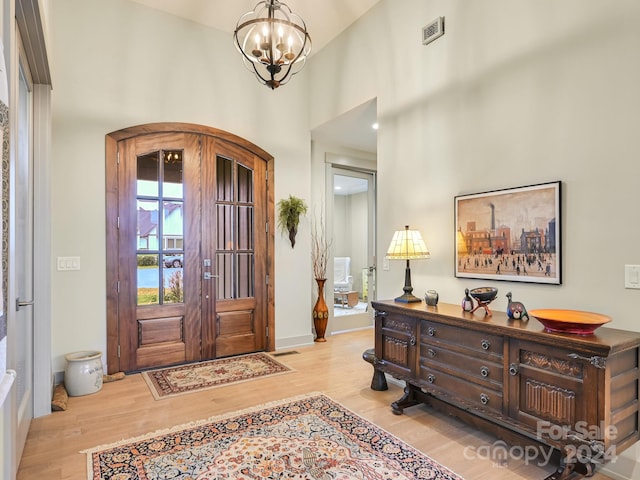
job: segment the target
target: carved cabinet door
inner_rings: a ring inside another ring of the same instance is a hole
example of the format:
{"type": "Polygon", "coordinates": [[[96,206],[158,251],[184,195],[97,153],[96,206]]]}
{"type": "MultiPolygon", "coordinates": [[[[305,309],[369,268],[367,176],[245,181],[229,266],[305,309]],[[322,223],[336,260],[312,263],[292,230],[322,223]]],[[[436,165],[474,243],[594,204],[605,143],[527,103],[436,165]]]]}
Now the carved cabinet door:
{"type": "Polygon", "coordinates": [[[598,415],[598,402],[587,402],[586,399],[597,399],[598,369],[584,360],[582,356],[574,352],[553,346],[511,339],[509,359],[509,416],[522,424],[526,425],[539,435],[551,440],[566,442],[566,437],[589,425],[597,425],[598,415]]]}
{"type": "Polygon", "coordinates": [[[418,320],[407,316],[378,311],[375,318],[376,356],[384,364],[384,369],[395,377],[401,379],[409,380],[415,377],[417,366],[417,328],[418,320]]]}

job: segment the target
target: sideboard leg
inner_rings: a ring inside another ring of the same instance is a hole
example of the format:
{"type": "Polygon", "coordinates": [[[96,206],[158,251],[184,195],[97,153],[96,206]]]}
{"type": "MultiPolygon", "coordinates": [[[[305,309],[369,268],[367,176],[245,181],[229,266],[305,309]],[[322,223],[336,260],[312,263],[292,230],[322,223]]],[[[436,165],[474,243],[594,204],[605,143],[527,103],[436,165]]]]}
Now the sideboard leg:
{"type": "Polygon", "coordinates": [[[590,462],[589,463],[583,464],[585,468],[586,472],[585,475],[586,477],[590,477],[594,475],[595,471],[596,468],[594,463],[590,462]]]}
{"type": "Polygon", "coordinates": [[[562,460],[561,463],[557,470],[551,475],[545,478],[545,480],[565,480],[569,479],[572,474],[574,470],[574,465],[570,463],[566,463],[562,460]]]}
{"type": "Polygon", "coordinates": [[[377,391],[383,391],[388,389],[386,378],[384,372],[376,368],[377,361],[377,357],[375,355],[375,348],[371,348],[366,350],[363,354],[363,358],[366,362],[370,363],[373,367],[374,371],[371,383],[371,389],[377,391]]]}
{"type": "Polygon", "coordinates": [[[558,469],[544,480],[570,480],[579,479],[585,477],[591,477],[595,472],[595,464],[590,461],[584,462],[577,459],[574,453],[570,453],[564,450],[558,469]]]}
{"type": "Polygon", "coordinates": [[[391,404],[392,412],[397,415],[402,415],[404,408],[416,405],[421,402],[417,400],[414,392],[414,388],[407,382],[404,391],[404,395],[400,399],[396,401],[391,404]]]}

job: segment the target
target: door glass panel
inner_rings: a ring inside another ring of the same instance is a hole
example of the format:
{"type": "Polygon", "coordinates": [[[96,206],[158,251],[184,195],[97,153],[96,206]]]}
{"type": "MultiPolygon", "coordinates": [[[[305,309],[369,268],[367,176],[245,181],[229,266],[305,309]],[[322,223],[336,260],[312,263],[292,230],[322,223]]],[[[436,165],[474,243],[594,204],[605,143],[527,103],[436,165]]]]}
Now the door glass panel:
{"type": "Polygon", "coordinates": [[[238,289],[238,298],[244,298],[253,296],[253,254],[243,253],[238,253],[237,257],[238,269],[238,277],[237,281],[238,289]]]}
{"type": "Polygon", "coordinates": [[[165,201],[163,204],[163,246],[164,250],[182,250],[183,230],[183,202],[179,201],[165,201]]]}
{"type": "Polygon", "coordinates": [[[163,194],[164,198],[170,198],[183,199],[183,152],[178,150],[179,151],[164,151],[163,194]]]}
{"type": "Polygon", "coordinates": [[[137,195],[146,195],[156,197],[158,196],[159,162],[158,157],[159,152],[154,152],[147,155],[138,157],[137,166],[137,195]]]}
{"type": "Polygon", "coordinates": [[[217,189],[216,202],[217,224],[216,257],[217,263],[216,270],[218,287],[217,289],[218,299],[231,299],[252,297],[254,293],[254,207],[253,203],[254,193],[254,172],[249,168],[230,159],[218,156],[216,168],[217,174],[217,189]]]}
{"type": "MultiPolygon", "coordinates": [[[[183,254],[165,254],[163,257],[163,261],[165,270],[173,268],[182,268],[183,264],[183,254]]],[[[165,273],[170,274],[170,271],[165,273]]]]}
{"type": "Polygon", "coordinates": [[[253,246],[253,207],[239,206],[238,209],[238,230],[237,241],[239,250],[251,250],[253,246]]]}
{"type": "Polygon", "coordinates": [[[218,300],[235,298],[233,296],[233,285],[232,254],[228,253],[216,253],[216,264],[217,268],[216,273],[218,275],[217,282],[217,298],[218,300]]]}
{"type": "Polygon", "coordinates": [[[137,254],[137,301],[138,305],[151,305],[159,303],[159,290],[158,267],[158,255],[152,254],[137,254]]]}
{"type": "Polygon", "coordinates": [[[165,150],[137,156],[137,242],[136,246],[138,255],[137,278],[138,305],[146,305],[170,303],[184,303],[183,281],[184,249],[183,150],[165,150]]]}
{"type": "Polygon", "coordinates": [[[218,156],[217,159],[217,201],[232,201],[233,197],[233,162],[229,159],[218,156]]]}
{"type": "Polygon", "coordinates": [[[248,203],[253,202],[253,171],[246,167],[238,163],[238,202],[248,203]]]}
{"type": "Polygon", "coordinates": [[[175,303],[183,303],[184,301],[183,283],[182,272],[182,268],[171,271],[171,270],[165,268],[164,283],[164,304],[175,303]]]}
{"type": "Polygon", "coordinates": [[[158,201],[154,200],[150,200],[138,199],[137,216],[137,247],[138,251],[158,250],[158,201]]]}
{"type": "Polygon", "coordinates": [[[217,207],[217,243],[216,247],[218,251],[225,250],[233,250],[233,231],[232,227],[233,223],[233,209],[232,205],[219,205],[217,207]]]}

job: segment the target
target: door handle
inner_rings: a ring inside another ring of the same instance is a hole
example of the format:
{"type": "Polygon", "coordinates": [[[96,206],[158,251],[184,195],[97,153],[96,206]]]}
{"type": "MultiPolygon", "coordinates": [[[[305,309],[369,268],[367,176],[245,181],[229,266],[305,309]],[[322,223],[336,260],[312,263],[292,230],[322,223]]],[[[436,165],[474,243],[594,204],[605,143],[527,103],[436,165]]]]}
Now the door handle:
{"type": "Polygon", "coordinates": [[[210,272],[204,272],[203,278],[205,279],[203,280],[209,280],[213,278],[217,278],[219,277],[218,275],[214,275],[210,272]]]}
{"type": "Polygon", "coordinates": [[[32,306],[34,305],[34,301],[33,300],[29,301],[22,301],[18,298],[16,298],[16,311],[20,311],[18,310],[22,307],[28,306],[32,306]]]}

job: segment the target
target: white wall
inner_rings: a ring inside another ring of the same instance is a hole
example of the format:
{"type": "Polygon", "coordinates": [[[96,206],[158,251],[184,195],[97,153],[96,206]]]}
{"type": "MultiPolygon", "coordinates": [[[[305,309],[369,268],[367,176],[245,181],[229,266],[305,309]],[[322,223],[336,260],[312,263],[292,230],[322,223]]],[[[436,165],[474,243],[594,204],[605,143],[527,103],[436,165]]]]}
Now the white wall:
{"type": "MultiPolygon", "coordinates": [[[[63,353],[81,348],[105,348],[104,183],[104,134],[119,128],[152,121],[188,121],[226,129],[259,145],[276,157],[276,200],[290,194],[310,198],[310,177],[314,178],[313,204],[324,195],[324,148],[317,148],[311,170],[309,130],[377,96],[378,120],[378,258],[382,257],[394,230],[408,224],[420,228],[430,249],[432,260],[412,263],[412,278],[416,294],[435,287],[444,302],[459,303],[464,288],[482,285],[487,281],[459,280],[453,276],[453,199],[455,195],[557,180],[563,181],[563,285],[557,286],[511,283],[496,285],[530,307],[580,308],[612,315],[614,327],[640,331],[635,315],[640,291],[623,289],[623,264],[640,264],[637,242],[640,226],[634,207],[640,169],[640,118],[640,64],[637,53],[640,42],[640,4],[635,0],[604,2],[597,0],[401,0],[383,0],[338,39],[315,55],[301,75],[275,93],[259,85],[241,66],[229,36],[120,0],[57,0],[51,6],[54,68],[53,193],[54,256],[81,255],[82,271],[54,273],[54,365],[59,371],[63,353]],[[442,14],[446,19],[446,34],[428,46],[421,45],[421,27],[442,14]]],[[[281,346],[309,338],[312,289],[308,247],[309,223],[304,222],[294,251],[279,234],[276,246],[276,337],[281,346]]],[[[392,298],[403,284],[403,266],[393,261],[390,272],[378,268],[379,298],[392,298]]],[[[506,300],[501,294],[493,309],[505,310],[506,300]]]]}
{"type": "MultiPolygon", "coordinates": [[[[412,263],[412,283],[418,296],[428,289],[438,289],[442,302],[459,303],[465,289],[492,282],[454,278],[454,195],[562,180],[562,228],[563,284],[559,286],[494,282],[501,292],[492,309],[505,311],[507,289],[530,308],[579,308],[612,315],[614,328],[640,331],[636,313],[640,291],[624,289],[624,264],[640,264],[640,221],[636,209],[640,175],[640,87],[640,61],[640,1],[603,2],[599,0],[483,0],[383,0],[344,34],[314,57],[309,66],[312,129],[373,97],[378,97],[378,258],[382,258],[394,230],[408,224],[421,230],[431,252],[431,260],[412,263]],[[445,17],[445,35],[426,47],[421,44],[421,28],[440,15],[445,17]]],[[[389,272],[378,268],[378,298],[392,298],[403,284],[403,265],[393,261],[389,272]]],[[[631,468],[618,461],[618,478],[630,478],[640,450],[634,447],[624,456],[631,468]]]]}
{"type": "MultiPolygon", "coordinates": [[[[275,157],[275,201],[292,194],[309,200],[310,180],[310,143],[305,72],[299,73],[286,87],[273,91],[261,85],[244,67],[230,35],[206,28],[124,0],[57,0],[51,4],[51,18],[53,81],[53,219],[53,256],[81,256],[81,271],[53,272],[53,371],[64,369],[64,354],[81,349],[106,350],[105,282],[105,134],[129,126],[151,122],[177,121],[208,125],[234,133],[258,145],[275,157]]],[[[304,219],[294,251],[286,238],[276,232],[276,345],[298,344],[311,341],[311,281],[308,219],[304,219]]]]}
{"type": "MultiPolygon", "coordinates": [[[[634,315],[640,291],[624,289],[624,264],[640,264],[637,246],[640,225],[633,209],[640,173],[640,137],[635,133],[640,115],[640,62],[636,61],[640,38],[640,3],[631,0],[615,2],[615,8],[598,0],[568,0],[557,2],[532,0],[472,2],[468,0],[395,1],[383,0],[341,37],[317,54],[309,66],[311,89],[311,126],[319,125],[373,96],[377,97],[380,128],[378,132],[378,253],[381,258],[394,230],[407,223],[421,230],[433,255],[430,261],[412,262],[413,287],[419,295],[429,288],[438,289],[442,302],[458,303],[466,287],[480,286],[488,281],[455,279],[453,273],[454,237],[453,196],[557,180],[563,181],[563,285],[555,286],[497,282],[500,291],[509,289],[530,308],[548,307],[585,309],[612,315],[615,327],[640,331],[634,315]],[[421,45],[421,27],[438,16],[446,16],[446,34],[428,46],[421,45]],[[370,55],[362,55],[363,44],[373,49],[370,55]]],[[[393,261],[389,272],[379,270],[379,298],[391,298],[403,282],[403,266],[393,261]]],[[[493,306],[497,311],[506,309],[506,300],[502,294],[493,306]]]]}
{"type": "MultiPolygon", "coordinates": [[[[286,86],[273,92],[259,85],[242,66],[229,36],[122,0],[57,0],[51,7],[52,61],[54,71],[53,194],[54,256],[81,255],[81,272],[54,272],[54,352],[59,370],[63,353],[80,348],[104,348],[104,134],[127,126],[154,121],[186,121],[214,126],[247,138],[276,156],[276,200],[290,194],[310,198],[310,147],[307,113],[313,128],[376,96],[381,127],[378,133],[379,257],[397,226],[407,223],[421,228],[432,253],[432,260],[411,264],[415,291],[438,288],[442,301],[458,303],[465,287],[483,282],[453,278],[453,199],[455,195],[554,180],[562,180],[564,285],[502,284],[530,307],[584,308],[612,315],[616,327],[639,330],[632,313],[640,292],[623,289],[623,264],[640,262],[636,245],[640,227],[632,209],[639,171],[640,136],[635,134],[640,108],[640,65],[636,58],[640,35],[640,4],[632,0],[617,0],[615,8],[598,0],[537,1],[383,0],[342,36],[313,57],[306,69],[286,86]],[[446,35],[426,47],[420,43],[421,27],[440,14],[446,17],[446,35]],[[364,45],[374,50],[377,61],[362,53],[364,45]]],[[[308,221],[303,224],[296,249],[291,250],[284,238],[277,234],[276,270],[299,272],[299,276],[277,275],[278,339],[307,335],[310,301],[302,300],[312,285],[308,259],[308,221]]],[[[393,296],[402,282],[402,266],[392,263],[391,272],[379,271],[380,297],[393,296]]],[[[501,295],[494,308],[503,310],[507,301],[501,295]]],[[[317,165],[313,173],[325,177],[317,165]]]]}
{"type": "MultiPolygon", "coordinates": [[[[376,96],[378,108],[378,258],[382,257],[393,232],[406,223],[421,229],[430,249],[432,260],[412,263],[412,279],[416,294],[435,287],[444,302],[458,303],[465,287],[479,286],[486,281],[458,280],[453,275],[453,199],[455,195],[556,180],[562,180],[564,285],[497,284],[529,307],[581,308],[612,315],[615,327],[640,331],[634,315],[640,292],[623,288],[623,264],[640,264],[637,246],[640,227],[634,208],[640,170],[640,136],[636,133],[640,114],[640,63],[637,54],[640,43],[640,4],[635,0],[604,2],[597,0],[483,0],[384,0],[337,40],[315,55],[303,72],[275,93],[259,85],[243,67],[229,36],[122,0],[57,0],[50,5],[53,77],[53,257],[79,254],[82,268],[79,272],[53,272],[53,338],[54,370],[62,370],[64,353],[80,349],[105,349],[104,180],[104,134],[143,122],[184,121],[214,126],[245,137],[276,157],[276,200],[291,194],[310,200],[310,130],[376,96]],[[428,46],[421,46],[421,27],[439,15],[446,16],[446,34],[428,46]]],[[[276,339],[280,346],[309,340],[312,281],[309,260],[309,221],[305,221],[294,251],[282,236],[276,235],[276,339]]],[[[403,283],[403,266],[393,261],[389,272],[378,269],[380,299],[394,296],[403,283]]],[[[323,195],[324,166],[314,160],[313,175],[316,200],[323,195]]],[[[506,301],[501,294],[493,308],[504,311],[506,301]]]]}

